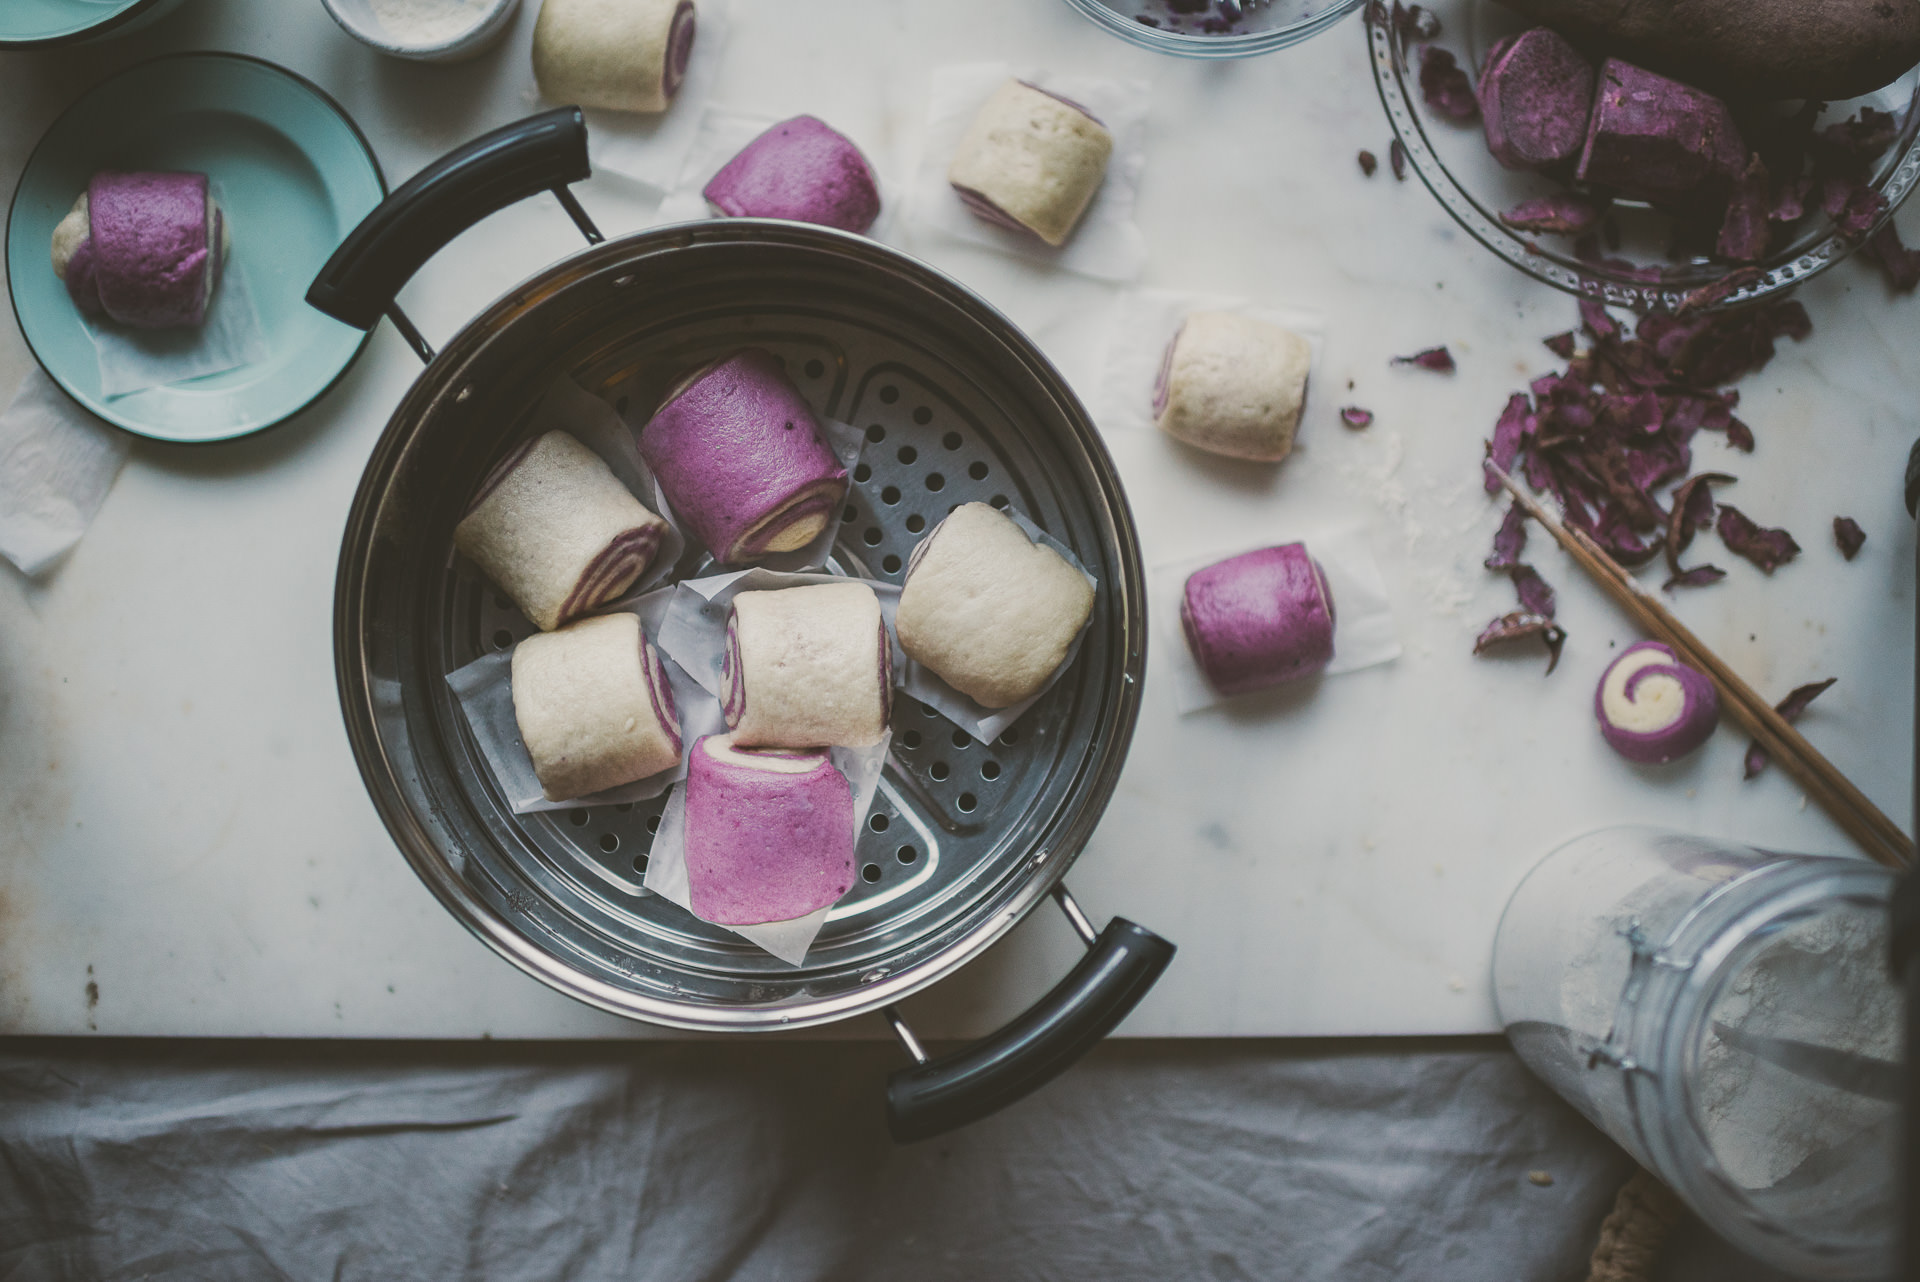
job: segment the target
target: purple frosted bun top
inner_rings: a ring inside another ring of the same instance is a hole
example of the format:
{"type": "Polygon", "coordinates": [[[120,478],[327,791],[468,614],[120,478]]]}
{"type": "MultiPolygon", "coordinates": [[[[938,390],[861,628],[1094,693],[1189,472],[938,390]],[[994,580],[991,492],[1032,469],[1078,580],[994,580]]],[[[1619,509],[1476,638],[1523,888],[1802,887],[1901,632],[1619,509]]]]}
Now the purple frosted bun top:
{"type": "Polygon", "coordinates": [[[853,799],[851,786],[824,752],[737,749],[728,734],[699,739],[690,756],[686,787],[685,838],[691,907],[698,917],[725,926],[793,920],[833,904],[851,888],[854,878],[853,799]]]}
{"type": "Polygon", "coordinates": [[[1322,672],[1333,657],[1334,606],[1323,572],[1301,543],[1248,552],[1198,571],[1187,579],[1181,609],[1182,626],[1190,649],[1208,681],[1223,694],[1239,694],[1322,672]]]}
{"type": "Polygon", "coordinates": [[[674,13],[669,32],[663,68],[662,90],[667,99],[672,99],[684,81],[696,33],[696,17],[692,0],[681,0],[674,13]]]}
{"type": "Polygon", "coordinates": [[[215,243],[211,242],[208,209],[208,178],[201,173],[104,171],[93,176],[88,189],[92,280],[102,309],[114,319],[131,326],[146,328],[192,327],[203,323],[210,292],[209,274],[215,269],[215,243]]]}
{"type": "Polygon", "coordinates": [[[703,195],[716,211],[729,216],[778,218],[825,225],[856,233],[868,231],[881,211],[877,181],[865,157],[852,142],[813,116],[800,116],[769,128],[729,161],[706,186],[703,195]]]}
{"type": "Polygon", "coordinates": [[[780,535],[800,522],[830,517],[846,491],[847,473],[829,447],[820,424],[775,357],[761,348],[746,348],[695,373],[673,392],[640,433],[638,447],[680,519],[719,561],[734,562],[789,548],[780,546],[780,535]]]}

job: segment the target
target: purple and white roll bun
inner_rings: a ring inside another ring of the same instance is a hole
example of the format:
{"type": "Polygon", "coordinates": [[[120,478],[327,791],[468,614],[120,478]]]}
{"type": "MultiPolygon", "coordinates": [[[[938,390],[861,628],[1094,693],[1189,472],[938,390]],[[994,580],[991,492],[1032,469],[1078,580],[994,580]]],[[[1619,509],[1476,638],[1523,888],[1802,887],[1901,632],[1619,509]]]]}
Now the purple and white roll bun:
{"type": "Polygon", "coordinates": [[[696,25],[693,0],[545,0],[533,30],[532,66],[541,95],[549,101],[624,112],[657,113],[666,110],[683,82],[691,55],[696,25]]]}
{"type": "Polygon", "coordinates": [[[1595,694],[1595,711],[1603,737],[1624,758],[1642,764],[1663,764],[1692,752],[1709,738],[1717,725],[1720,701],[1709,677],[1682,662],[1667,645],[1645,640],[1627,648],[1605,669],[1595,694]]]}
{"type": "Polygon", "coordinates": [[[817,118],[803,115],[773,126],[736,154],[706,185],[703,194],[711,209],[723,216],[778,218],[828,226],[864,234],[877,219],[881,206],[877,181],[871,166],[855,144],[817,118]]]}
{"type": "Polygon", "coordinates": [[[1113,138],[1102,122],[1078,104],[1016,79],[1001,85],[981,108],[960,141],[947,173],[952,188],[975,214],[994,224],[1030,232],[1054,247],[1064,243],[1100,188],[1113,147],[1113,138]]]}
{"type": "Polygon", "coordinates": [[[527,637],[514,649],[511,661],[511,684],[515,718],[546,799],[556,801],[582,797],[655,775],[678,764],[682,745],[674,697],[657,653],[644,637],[636,615],[617,613],[579,621],[559,630],[527,637]]]}
{"type": "Polygon", "coordinates": [[[729,927],[798,919],[835,903],[851,888],[854,878],[853,794],[851,786],[823,751],[740,748],[728,734],[696,741],[690,756],[685,797],[685,854],[692,911],[704,920],[729,927]]]}
{"type": "Polygon", "coordinates": [[[1291,452],[1305,399],[1312,356],[1310,344],[1296,332],[1249,317],[1225,312],[1194,312],[1187,316],[1166,349],[1153,397],[1156,426],[1170,435],[1202,450],[1251,461],[1278,462],[1291,452]]]}
{"type": "Polygon", "coordinates": [[[847,472],[827,443],[823,429],[803,397],[786,376],[779,360],[763,349],[747,348],[694,372],[672,391],[639,435],[639,448],[680,520],[721,563],[740,564],[805,548],[831,524],[848,489],[847,472]]]}
{"type": "Polygon", "coordinates": [[[499,463],[484,482],[455,531],[455,544],[543,630],[551,631],[619,596],[649,568],[668,531],[667,523],[639,502],[599,456],[564,431],[553,430],[519,447],[499,463]]]}
{"type": "Polygon", "coordinates": [[[1181,606],[1181,623],[1189,649],[1208,682],[1222,694],[1233,695],[1262,689],[1322,672],[1334,656],[1334,604],[1323,572],[1301,543],[1252,551],[1206,567],[1187,578],[1181,606]]]}
{"type": "Polygon", "coordinates": [[[895,618],[896,631],[905,654],[987,709],[1017,705],[1043,689],[1064,660],[1091,613],[1095,591],[1084,575],[1051,547],[1035,541],[1008,516],[985,503],[966,503],[955,510],[921,540],[910,560],[895,618]]]}
{"type": "Polygon", "coordinates": [[[52,233],[52,267],[80,311],[136,328],[194,328],[204,323],[228,245],[225,217],[211,194],[207,176],[201,173],[101,171],[52,233]]]}
{"type": "Polygon", "coordinates": [[[878,597],[866,583],[851,582],[738,593],[734,598],[727,625],[722,680],[724,713],[735,743],[743,747],[864,747],[879,742],[886,730],[891,700],[891,648],[878,597]]]}

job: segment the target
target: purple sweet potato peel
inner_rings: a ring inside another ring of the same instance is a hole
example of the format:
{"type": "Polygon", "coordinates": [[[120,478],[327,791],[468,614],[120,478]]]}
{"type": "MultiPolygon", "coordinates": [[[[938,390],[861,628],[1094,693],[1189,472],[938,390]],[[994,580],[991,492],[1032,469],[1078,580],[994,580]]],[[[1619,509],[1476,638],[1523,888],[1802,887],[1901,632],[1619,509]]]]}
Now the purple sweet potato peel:
{"type": "MultiPolygon", "coordinates": [[[[1485,445],[1488,493],[1500,492],[1495,466],[1557,502],[1566,524],[1584,532],[1622,566],[1636,568],[1665,553],[1668,589],[1704,586],[1725,577],[1717,565],[1682,566],[1680,558],[1698,531],[1714,525],[1728,548],[1770,572],[1800,550],[1786,531],[1762,528],[1733,507],[1717,505],[1709,487],[1734,480],[1723,473],[1692,474],[1692,441],[1701,430],[1723,432],[1735,448],[1752,450],[1752,433],[1734,414],[1740,394],[1724,385],[1766,365],[1780,337],[1804,338],[1812,329],[1804,307],[1790,299],[1727,312],[1648,313],[1629,329],[1601,304],[1584,299],[1579,307],[1586,349],[1572,332],[1546,340],[1567,366],[1535,379],[1526,392],[1512,393],[1485,445]]],[[[1520,561],[1526,535],[1518,506],[1510,508],[1495,536],[1487,568],[1513,577],[1520,610],[1492,624],[1475,652],[1496,641],[1545,632],[1514,621],[1521,616],[1553,619],[1553,594],[1537,572],[1520,561]]]]}
{"type": "MultiPolygon", "coordinates": [[[[1836,682],[1838,678],[1829,678],[1823,681],[1806,684],[1796,688],[1776,706],[1776,710],[1790,724],[1797,721],[1811,702],[1836,682]]],[[[1770,753],[1756,741],[1750,740],[1744,761],[1743,779],[1751,780],[1765,769],[1770,759],[1770,753]]]]}

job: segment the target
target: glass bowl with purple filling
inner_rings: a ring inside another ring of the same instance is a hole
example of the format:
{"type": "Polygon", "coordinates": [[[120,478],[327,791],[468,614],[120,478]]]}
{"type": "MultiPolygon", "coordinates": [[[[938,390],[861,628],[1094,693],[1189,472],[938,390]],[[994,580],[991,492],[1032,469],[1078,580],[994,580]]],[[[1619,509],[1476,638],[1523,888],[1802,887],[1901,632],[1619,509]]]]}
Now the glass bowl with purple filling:
{"type": "Polygon", "coordinates": [[[1103,28],[1133,44],[1162,53],[1201,59],[1241,58],[1286,48],[1321,33],[1360,7],[1366,0],[1068,0],[1069,4],[1103,28]]]}
{"type": "Polygon", "coordinates": [[[1390,163],[1395,177],[1415,173],[1461,226],[1495,254],[1536,279],[1572,294],[1639,310],[1737,306],[1778,295],[1862,248],[1889,273],[1920,270],[1920,257],[1900,247],[1889,219],[1920,177],[1920,68],[1910,67],[1877,90],[1835,100],[1776,97],[1752,77],[1707,88],[1639,65],[1659,58],[1634,48],[1604,49],[1585,32],[1556,33],[1518,12],[1540,1],[1441,0],[1423,7],[1369,0],[1364,21],[1377,89],[1395,134],[1390,163]]]}

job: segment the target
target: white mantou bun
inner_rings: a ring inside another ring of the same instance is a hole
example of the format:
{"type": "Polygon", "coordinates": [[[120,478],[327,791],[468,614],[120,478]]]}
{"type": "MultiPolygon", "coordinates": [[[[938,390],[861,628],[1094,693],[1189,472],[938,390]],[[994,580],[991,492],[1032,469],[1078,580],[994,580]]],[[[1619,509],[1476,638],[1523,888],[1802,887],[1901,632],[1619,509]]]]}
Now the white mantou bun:
{"type": "Polygon", "coordinates": [[[667,109],[684,73],[687,48],[675,49],[676,38],[690,46],[693,14],[690,0],[544,0],[533,34],[532,65],[541,94],[549,101],[624,112],[657,113],[667,109]]]}
{"type": "Polygon", "coordinates": [[[667,523],[639,502],[599,456],[564,431],[553,429],[504,460],[482,486],[480,496],[455,529],[455,544],[543,630],[550,631],[619,595],[646,571],[668,530],[667,523]]]}
{"type": "Polygon", "coordinates": [[[1037,694],[1061,664],[1091,612],[1095,592],[1085,576],[1050,547],[1034,542],[1012,519],[986,503],[960,505],[916,547],[895,616],[896,633],[907,655],[986,708],[1009,707],[1037,694]]]}
{"type": "Polygon", "coordinates": [[[891,676],[890,647],[878,597],[866,583],[848,582],[739,593],[733,598],[722,679],[723,700],[733,743],[743,747],[817,748],[829,746],[866,747],[878,742],[885,733],[890,709],[891,676]]]}
{"type": "Polygon", "coordinates": [[[1064,243],[1100,187],[1114,146],[1112,136],[1102,123],[1080,107],[1015,79],[999,87],[976,115],[955,152],[948,173],[949,182],[976,213],[989,220],[1024,227],[1054,247],[1064,243]]]}
{"type": "Polygon", "coordinates": [[[1170,435],[1200,449],[1235,458],[1267,462],[1279,462],[1291,452],[1304,403],[1312,355],[1308,341],[1290,330],[1245,316],[1221,312],[1191,312],[1169,345],[1156,390],[1156,424],[1170,435]]]}
{"type": "Polygon", "coordinates": [[[585,796],[660,773],[678,764],[681,746],[677,714],[658,655],[644,637],[636,615],[616,613],[581,620],[555,632],[532,635],[516,645],[511,661],[511,688],[516,721],[547,800],[558,801],[585,796]]]}

